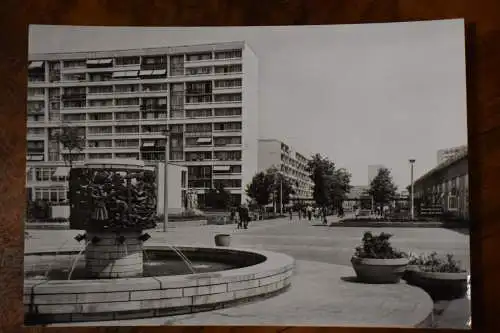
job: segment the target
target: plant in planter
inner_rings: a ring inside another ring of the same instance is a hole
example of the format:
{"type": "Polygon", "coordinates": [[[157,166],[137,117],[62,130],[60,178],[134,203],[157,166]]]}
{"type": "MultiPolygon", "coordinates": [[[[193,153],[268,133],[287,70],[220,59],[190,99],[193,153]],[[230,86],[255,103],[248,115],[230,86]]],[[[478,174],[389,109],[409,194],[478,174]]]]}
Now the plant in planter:
{"type": "Polygon", "coordinates": [[[362,239],[362,245],[356,247],[354,256],[352,257],[351,262],[358,278],[361,282],[370,283],[398,283],[402,276],[408,263],[408,259],[406,253],[394,249],[389,241],[392,235],[387,233],[382,233],[378,235],[374,235],[370,232],[365,232],[362,239]]]}
{"type": "Polygon", "coordinates": [[[411,285],[417,286],[423,289],[435,300],[449,300],[464,297],[467,291],[467,278],[468,274],[466,270],[462,268],[460,262],[454,259],[453,254],[448,254],[444,256],[439,256],[435,251],[428,255],[422,255],[412,258],[409,263],[410,270],[405,274],[404,279],[411,285]]]}

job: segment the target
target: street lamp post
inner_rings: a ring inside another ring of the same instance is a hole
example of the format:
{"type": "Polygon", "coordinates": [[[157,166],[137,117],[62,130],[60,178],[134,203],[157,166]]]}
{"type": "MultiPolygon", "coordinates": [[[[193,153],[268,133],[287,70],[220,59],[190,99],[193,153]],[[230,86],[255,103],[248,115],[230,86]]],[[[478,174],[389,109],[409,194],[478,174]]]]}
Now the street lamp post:
{"type": "Polygon", "coordinates": [[[283,179],[284,178],[280,177],[280,215],[283,215],[283,179]]]}
{"type": "Polygon", "coordinates": [[[163,232],[167,232],[168,218],[168,204],[169,206],[168,199],[168,173],[169,153],[170,131],[166,130],[164,133],[166,141],[165,144],[165,158],[164,179],[164,217],[163,232]]]}
{"type": "Polygon", "coordinates": [[[410,210],[411,218],[413,221],[414,217],[414,167],[415,159],[409,159],[410,167],[410,210]]]}

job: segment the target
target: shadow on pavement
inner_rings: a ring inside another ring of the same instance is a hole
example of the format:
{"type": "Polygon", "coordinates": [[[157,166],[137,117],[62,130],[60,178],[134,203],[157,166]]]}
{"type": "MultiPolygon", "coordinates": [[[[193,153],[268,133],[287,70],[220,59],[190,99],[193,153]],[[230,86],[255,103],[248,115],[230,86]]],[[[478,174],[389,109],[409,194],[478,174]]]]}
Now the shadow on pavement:
{"type": "Polygon", "coordinates": [[[361,284],[365,284],[359,280],[357,276],[344,276],[346,277],[341,277],[341,280],[345,282],[356,283],[361,284]]]}

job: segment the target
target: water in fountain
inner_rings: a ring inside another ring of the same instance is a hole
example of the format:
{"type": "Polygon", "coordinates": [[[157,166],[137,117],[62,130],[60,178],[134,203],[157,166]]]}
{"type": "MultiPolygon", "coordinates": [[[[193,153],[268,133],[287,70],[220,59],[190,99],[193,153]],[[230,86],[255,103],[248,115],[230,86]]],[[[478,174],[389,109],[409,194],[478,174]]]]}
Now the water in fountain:
{"type": "Polygon", "coordinates": [[[168,247],[178,255],[184,262],[192,274],[196,274],[196,272],[193,267],[194,266],[193,264],[180,250],[173,246],[168,244],[165,245],[168,247]]]}
{"type": "Polygon", "coordinates": [[[74,260],[68,275],[68,280],[70,280],[73,273],[76,267],[76,265],[78,262],[78,261],[82,255],[82,254],[85,250],[87,246],[90,242],[91,241],[87,241],[79,252],[74,260]]]}
{"type": "MultiPolygon", "coordinates": [[[[56,258],[57,256],[64,247],[71,239],[67,239],[56,251],[55,254],[56,258]]],[[[44,278],[48,278],[50,272],[55,261],[52,261],[49,265],[44,275],[46,277],[44,278]]]]}

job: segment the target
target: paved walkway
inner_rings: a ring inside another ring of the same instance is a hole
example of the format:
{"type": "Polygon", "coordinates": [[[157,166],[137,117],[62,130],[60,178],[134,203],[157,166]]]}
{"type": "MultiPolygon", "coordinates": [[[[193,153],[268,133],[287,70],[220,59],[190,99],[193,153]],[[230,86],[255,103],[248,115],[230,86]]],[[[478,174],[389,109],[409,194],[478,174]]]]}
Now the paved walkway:
{"type": "MultiPolygon", "coordinates": [[[[325,272],[317,275],[324,278],[326,283],[322,292],[318,292],[320,299],[327,290],[339,290],[343,284],[332,283],[339,280],[332,275],[339,266],[326,265],[342,265],[353,274],[349,262],[355,248],[360,242],[363,233],[368,228],[348,227],[333,227],[323,226],[320,221],[311,222],[303,220],[278,219],[252,222],[247,230],[237,230],[234,225],[186,227],[169,228],[167,233],[159,231],[148,231],[152,236],[151,243],[167,243],[175,245],[194,245],[213,246],[215,233],[228,233],[232,235],[232,246],[262,249],[284,253],[292,256],[304,266],[303,262],[320,262],[324,265],[314,267],[325,272]]],[[[375,232],[388,232],[393,234],[393,245],[406,251],[419,252],[427,252],[436,251],[441,254],[452,253],[462,262],[465,268],[469,269],[469,236],[451,230],[438,228],[376,228],[375,232]]],[[[72,238],[80,232],[73,230],[29,230],[33,238],[26,241],[26,252],[40,249],[78,249],[82,247],[72,238]]],[[[442,316],[444,321],[438,327],[449,327],[453,321],[455,327],[463,325],[469,312],[467,301],[451,303],[442,316]]],[[[310,296],[311,286],[303,284],[303,291],[299,287],[301,278],[307,276],[308,269],[299,268],[299,273],[292,283],[295,287],[289,292],[271,299],[248,305],[274,312],[264,304],[271,302],[278,302],[279,297],[285,297],[295,289],[302,292],[301,298],[308,302],[309,297],[304,297],[304,289],[310,296]]],[[[206,318],[214,312],[193,315],[195,317],[179,317],[180,323],[196,323],[198,319],[207,324],[213,321],[206,318]]],[[[317,325],[324,323],[327,318],[322,319],[321,310],[317,310],[318,316],[313,316],[317,321],[317,325]]],[[[242,319],[236,319],[226,315],[228,321],[235,324],[242,323],[242,319]]],[[[330,294],[328,301],[335,305],[336,298],[330,294]]],[[[356,314],[361,318],[371,315],[358,312],[356,314]]],[[[218,324],[229,323],[220,319],[214,319],[218,324]]],[[[315,302],[316,294],[310,298],[312,307],[315,302]]],[[[302,317],[299,323],[304,324],[307,318],[302,317]]],[[[305,307],[300,311],[305,311],[304,316],[309,316],[305,307]]],[[[300,317],[298,309],[294,316],[300,317]]],[[[266,317],[272,319],[279,319],[276,317],[266,317]]],[[[331,218],[329,222],[336,221],[331,218]]]]}
{"type": "MultiPolygon", "coordinates": [[[[291,326],[309,325],[314,326],[397,326],[414,327],[425,320],[432,309],[432,299],[418,288],[408,286],[404,284],[386,285],[369,285],[343,281],[342,278],[352,277],[354,273],[350,267],[305,261],[297,261],[296,274],[293,278],[291,289],[280,295],[264,300],[214,311],[168,317],[133,320],[111,321],[92,323],[93,326],[115,326],[174,325],[268,325],[291,326]]],[[[90,323],[77,323],[70,326],[88,326],[90,323]]],[[[56,326],[65,326],[68,324],[61,324],[56,326]]]]}

